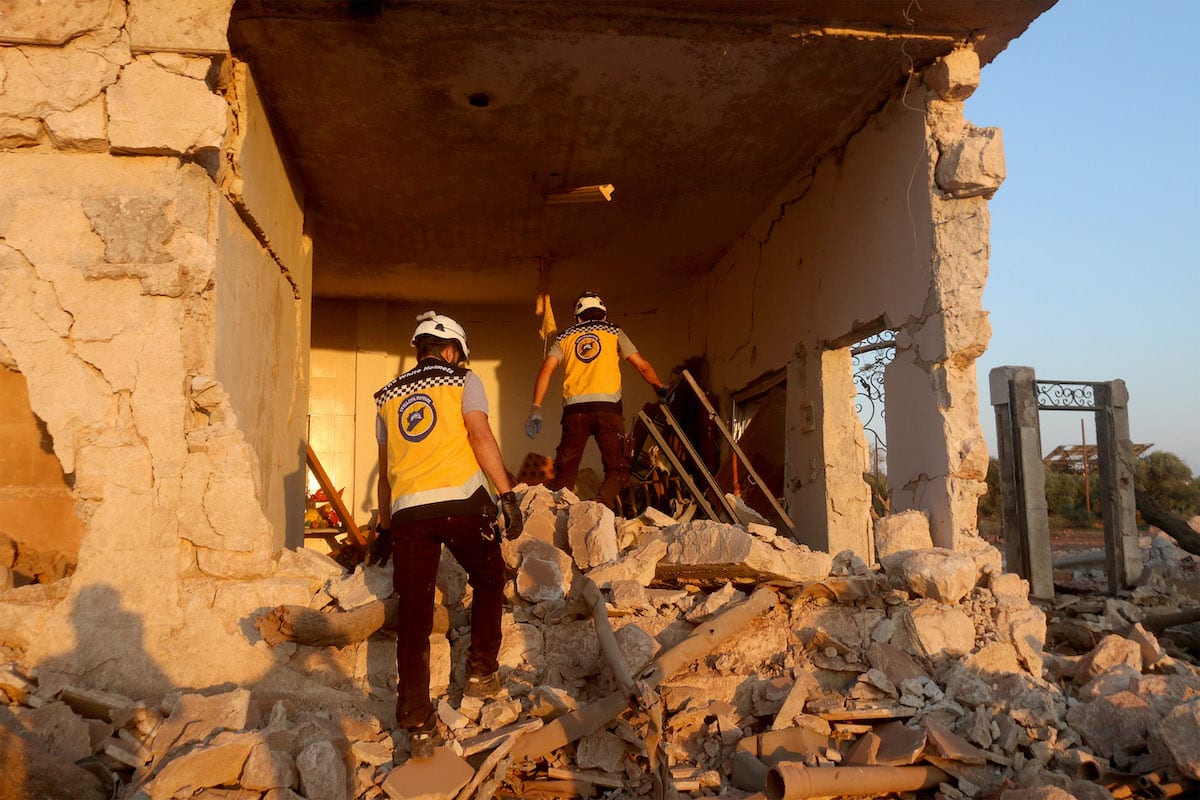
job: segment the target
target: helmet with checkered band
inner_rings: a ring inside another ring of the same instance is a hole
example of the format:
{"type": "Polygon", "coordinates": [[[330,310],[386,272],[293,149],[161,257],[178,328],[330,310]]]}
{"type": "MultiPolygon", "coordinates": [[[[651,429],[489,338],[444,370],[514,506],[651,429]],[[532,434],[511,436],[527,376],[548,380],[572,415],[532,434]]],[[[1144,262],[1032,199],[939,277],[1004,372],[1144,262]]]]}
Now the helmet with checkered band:
{"type": "Polygon", "coordinates": [[[453,341],[457,343],[461,350],[464,358],[469,358],[469,351],[465,331],[461,325],[448,316],[439,314],[431,310],[420,314],[417,318],[418,323],[414,331],[411,342],[415,347],[418,339],[423,336],[430,336],[440,339],[453,341]]]}
{"type": "Polygon", "coordinates": [[[605,314],[607,310],[603,301],[597,293],[588,290],[579,296],[575,305],[574,311],[574,315],[577,319],[586,312],[593,309],[597,309],[605,314]]]}

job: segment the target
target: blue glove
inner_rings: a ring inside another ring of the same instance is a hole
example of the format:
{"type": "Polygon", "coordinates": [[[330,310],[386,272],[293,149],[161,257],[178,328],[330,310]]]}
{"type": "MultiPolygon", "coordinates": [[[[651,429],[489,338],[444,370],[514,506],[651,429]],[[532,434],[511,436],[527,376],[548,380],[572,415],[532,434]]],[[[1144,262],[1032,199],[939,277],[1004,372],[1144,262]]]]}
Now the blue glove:
{"type": "Polygon", "coordinates": [[[531,410],[530,414],[524,425],[524,430],[526,434],[530,439],[534,439],[539,435],[542,428],[542,416],[540,406],[535,405],[531,410]]]}

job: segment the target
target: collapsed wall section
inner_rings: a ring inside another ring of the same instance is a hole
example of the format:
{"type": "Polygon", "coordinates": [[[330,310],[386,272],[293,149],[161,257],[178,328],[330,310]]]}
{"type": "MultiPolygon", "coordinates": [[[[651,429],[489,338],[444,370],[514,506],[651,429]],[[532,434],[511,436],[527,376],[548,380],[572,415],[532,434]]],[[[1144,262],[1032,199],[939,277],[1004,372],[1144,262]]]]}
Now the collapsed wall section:
{"type": "Polygon", "coordinates": [[[936,545],[953,546],[956,537],[975,531],[975,500],[983,487],[987,456],[977,418],[974,360],[984,349],[990,332],[980,301],[987,265],[987,199],[1003,177],[998,131],[976,129],[962,121],[963,83],[978,79],[978,60],[972,51],[962,51],[933,67],[945,73],[943,96],[915,82],[880,110],[838,151],[788,185],[710,274],[707,303],[700,312],[709,320],[706,339],[715,387],[733,390],[772,370],[787,367],[788,383],[786,496],[803,542],[833,552],[848,548],[865,555],[871,552],[870,492],[862,478],[869,453],[855,408],[849,346],[886,328],[896,332],[896,357],[887,370],[888,479],[892,490],[892,510],[919,509],[929,514],[936,545]],[[945,64],[955,59],[953,75],[945,64]]]}
{"type": "MultiPolygon", "coordinates": [[[[272,575],[288,523],[284,500],[303,472],[309,245],[303,234],[301,201],[288,183],[247,80],[224,56],[229,0],[194,7],[182,29],[172,4],[87,0],[67,5],[27,4],[0,18],[0,289],[7,305],[0,317],[0,353],[27,382],[30,408],[44,424],[69,479],[83,531],[76,574],[67,583],[19,588],[0,596],[2,645],[23,652],[27,662],[82,677],[84,684],[143,692],[255,679],[274,667],[276,660],[248,640],[240,625],[263,597],[247,582],[272,575]]],[[[272,590],[288,595],[287,579],[272,590]]]]}

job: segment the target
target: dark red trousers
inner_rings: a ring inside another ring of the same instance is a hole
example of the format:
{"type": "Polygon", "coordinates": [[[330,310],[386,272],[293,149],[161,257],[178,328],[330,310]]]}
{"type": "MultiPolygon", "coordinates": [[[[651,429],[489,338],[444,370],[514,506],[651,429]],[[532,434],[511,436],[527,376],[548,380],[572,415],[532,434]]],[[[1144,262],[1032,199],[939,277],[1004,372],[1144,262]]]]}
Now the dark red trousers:
{"type": "Polygon", "coordinates": [[[468,581],[473,590],[471,614],[471,637],[467,666],[467,675],[489,675],[497,670],[501,636],[504,566],[497,534],[492,530],[492,518],[472,515],[448,517],[396,524],[392,526],[394,578],[393,584],[399,599],[399,629],[397,637],[398,690],[396,710],[398,726],[410,728],[422,725],[434,711],[430,696],[429,639],[433,626],[435,588],[442,544],[446,546],[468,574],[468,581]]]}
{"type": "Polygon", "coordinates": [[[548,485],[552,490],[575,487],[580,461],[589,438],[594,437],[599,448],[604,474],[597,501],[611,507],[619,494],[628,481],[631,470],[628,453],[628,440],[625,434],[623,414],[613,411],[565,412],[562,418],[562,436],[556,452],[555,463],[556,476],[548,485]]]}

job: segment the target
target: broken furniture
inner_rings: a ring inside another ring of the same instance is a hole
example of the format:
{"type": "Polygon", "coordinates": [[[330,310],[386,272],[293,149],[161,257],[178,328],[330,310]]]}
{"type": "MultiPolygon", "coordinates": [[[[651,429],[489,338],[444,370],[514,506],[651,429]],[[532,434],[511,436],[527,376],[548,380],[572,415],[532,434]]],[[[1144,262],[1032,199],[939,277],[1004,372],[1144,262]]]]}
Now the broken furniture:
{"type": "Polygon", "coordinates": [[[339,552],[349,546],[360,552],[365,550],[367,542],[341,498],[340,493],[336,490],[312,448],[310,444],[306,443],[306,463],[334,508],[341,525],[341,531],[348,536],[349,541],[340,544],[335,541],[330,541],[331,550],[335,553],[339,552]]]}

